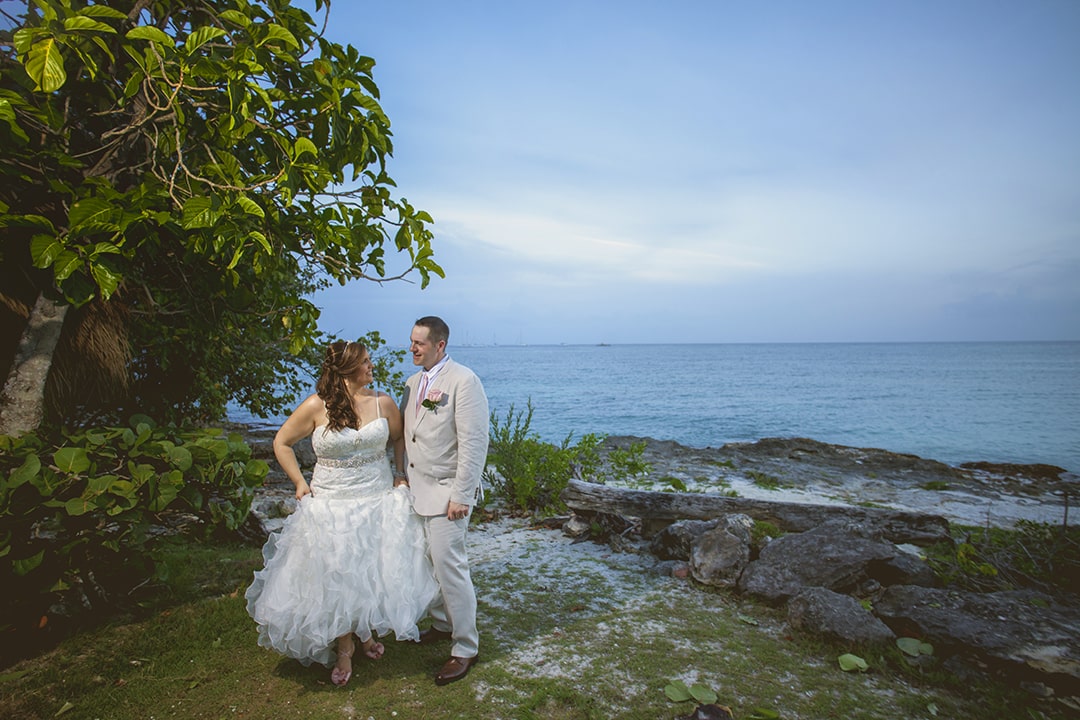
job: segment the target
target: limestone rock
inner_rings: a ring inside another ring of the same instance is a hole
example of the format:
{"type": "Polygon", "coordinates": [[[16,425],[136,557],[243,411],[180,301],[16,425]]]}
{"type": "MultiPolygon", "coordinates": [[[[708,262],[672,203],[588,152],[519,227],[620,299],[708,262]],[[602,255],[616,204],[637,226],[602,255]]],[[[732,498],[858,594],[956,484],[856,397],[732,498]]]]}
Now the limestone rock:
{"type": "Polygon", "coordinates": [[[1067,604],[1037,591],[1023,590],[988,593],[974,593],[914,586],[894,586],[887,589],[874,603],[875,613],[899,635],[918,637],[932,644],[938,651],[970,655],[992,667],[1003,670],[1013,679],[1038,681],[1074,694],[1080,682],[1080,608],[1074,603],[1067,604]]]}
{"type": "Polygon", "coordinates": [[[893,641],[895,635],[889,627],[853,597],[819,587],[809,587],[800,591],[788,601],[788,622],[793,627],[846,643],[884,643],[893,641]]]}
{"type": "Polygon", "coordinates": [[[858,593],[860,589],[892,582],[916,583],[933,581],[932,573],[923,570],[924,563],[901,550],[894,544],[865,537],[858,526],[847,523],[828,523],[808,532],[785,535],[772,541],[762,549],[758,558],[747,567],[737,585],[741,592],[775,603],[783,602],[805,587],[822,587],[841,593],[858,593]]]}
{"type": "Polygon", "coordinates": [[[693,546],[690,555],[690,571],[695,580],[707,585],[722,587],[734,587],[743,571],[750,561],[752,521],[748,516],[736,514],[727,516],[718,522],[715,527],[702,533],[693,546]]]}
{"type": "Polygon", "coordinates": [[[692,548],[695,543],[701,535],[717,526],[720,521],[682,520],[671,524],[655,535],[652,539],[650,545],[650,551],[662,560],[689,560],[692,548]]]}

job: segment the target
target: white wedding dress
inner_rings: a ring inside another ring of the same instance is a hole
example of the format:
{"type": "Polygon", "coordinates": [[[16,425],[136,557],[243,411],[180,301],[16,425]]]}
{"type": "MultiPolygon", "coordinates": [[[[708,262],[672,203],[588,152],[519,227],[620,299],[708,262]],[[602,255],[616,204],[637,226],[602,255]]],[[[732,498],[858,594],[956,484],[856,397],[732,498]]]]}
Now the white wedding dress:
{"type": "Polygon", "coordinates": [[[413,512],[408,487],[394,488],[386,447],[390,428],[382,416],[358,429],[327,431],[325,426],[317,427],[311,439],[318,460],[310,484],[312,493],[304,497],[279,533],[272,533],[263,547],[264,566],[246,592],[247,610],[258,625],[260,645],[301,661],[306,666],[316,662],[331,667],[336,659],[336,638],[352,631],[365,638],[370,629],[382,637],[392,631],[398,640],[418,640],[417,622],[424,617],[438,590],[426,551],[421,519],[413,512]]]}

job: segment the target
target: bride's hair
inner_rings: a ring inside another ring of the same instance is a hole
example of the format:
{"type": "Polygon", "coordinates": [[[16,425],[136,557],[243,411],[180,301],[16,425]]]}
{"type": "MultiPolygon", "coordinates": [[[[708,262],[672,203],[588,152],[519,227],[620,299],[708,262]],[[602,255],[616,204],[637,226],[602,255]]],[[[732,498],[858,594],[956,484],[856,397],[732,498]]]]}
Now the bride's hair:
{"type": "Polygon", "coordinates": [[[340,430],[346,427],[358,428],[359,421],[354,410],[345,380],[355,376],[367,351],[363,344],[338,340],[328,346],[316,386],[316,393],[324,401],[329,422],[327,429],[331,431],[340,430]]]}

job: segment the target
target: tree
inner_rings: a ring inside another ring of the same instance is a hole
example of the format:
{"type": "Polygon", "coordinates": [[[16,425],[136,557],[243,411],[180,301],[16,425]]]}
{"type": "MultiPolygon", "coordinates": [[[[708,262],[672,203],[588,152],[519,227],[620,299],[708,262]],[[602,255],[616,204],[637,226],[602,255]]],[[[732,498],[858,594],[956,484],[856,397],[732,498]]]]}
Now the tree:
{"type": "MultiPolygon", "coordinates": [[[[0,408],[0,434],[27,430],[40,422],[41,410],[18,419],[11,411],[46,398],[41,369],[65,342],[76,348],[79,332],[103,332],[109,362],[122,364],[123,399],[160,418],[219,416],[230,399],[259,414],[283,409],[274,386],[300,387],[299,376],[322,344],[311,293],[329,283],[365,279],[383,282],[418,273],[422,287],[442,271],[432,257],[429,214],[394,196],[385,163],[392,152],[390,123],[380,107],[372,60],[351,47],[327,41],[311,16],[287,0],[117,0],[91,4],[77,0],[32,0],[0,45],[0,266],[5,304],[27,315],[18,356],[11,336],[0,358],[0,371],[11,360],[0,408]],[[65,327],[52,349],[43,329],[65,327]],[[388,253],[405,260],[393,271],[388,253]]],[[[70,373],[86,372],[88,354],[81,351],[70,373]]],[[[315,0],[315,10],[329,15],[329,0],[315,0]]]]}

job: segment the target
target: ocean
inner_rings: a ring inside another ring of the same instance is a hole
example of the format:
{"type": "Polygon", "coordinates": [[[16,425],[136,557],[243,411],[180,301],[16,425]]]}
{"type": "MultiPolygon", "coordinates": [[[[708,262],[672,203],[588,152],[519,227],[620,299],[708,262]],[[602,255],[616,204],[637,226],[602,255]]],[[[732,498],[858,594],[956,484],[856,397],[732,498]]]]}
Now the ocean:
{"type": "MultiPolygon", "coordinates": [[[[631,435],[676,441],[687,446],[708,447],[769,437],[806,437],[830,443],[908,453],[954,465],[965,462],[1047,463],[1080,473],[1080,342],[969,342],[961,343],[868,343],[486,346],[450,346],[450,356],[475,370],[485,385],[492,411],[504,422],[509,411],[534,406],[531,430],[543,440],[558,443],[571,434],[631,435]]],[[[230,419],[246,423],[254,420],[237,411],[230,419]]]]}

